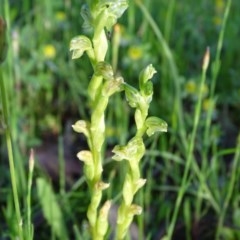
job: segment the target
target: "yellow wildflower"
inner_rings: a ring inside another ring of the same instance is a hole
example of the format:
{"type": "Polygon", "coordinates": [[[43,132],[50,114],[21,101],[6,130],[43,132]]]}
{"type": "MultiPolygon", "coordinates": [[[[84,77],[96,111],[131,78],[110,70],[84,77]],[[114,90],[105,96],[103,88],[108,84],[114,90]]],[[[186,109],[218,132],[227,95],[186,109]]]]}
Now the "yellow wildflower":
{"type": "Polygon", "coordinates": [[[215,0],[215,16],[213,18],[213,23],[217,26],[221,25],[222,23],[222,14],[224,10],[225,4],[224,0],[215,0]]]}
{"type": "Polygon", "coordinates": [[[222,13],[225,5],[224,0],[215,0],[215,9],[217,13],[222,13]]]}
{"type": "Polygon", "coordinates": [[[213,22],[215,25],[216,26],[220,26],[222,23],[222,17],[216,16],[213,17],[213,22]]]}
{"type": "Polygon", "coordinates": [[[57,21],[61,22],[66,20],[66,14],[62,11],[58,11],[57,13],[56,11],[55,17],[57,21]]]}
{"type": "Polygon", "coordinates": [[[56,54],[56,49],[52,44],[48,44],[44,46],[43,49],[43,53],[44,57],[48,59],[52,59],[55,58],[56,54]]]}
{"type": "Polygon", "coordinates": [[[133,60],[137,60],[141,58],[143,55],[143,51],[141,47],[137,46],[131,46],[128,50],[128,54],[129,58],[133,60]]]}
{"type": "Polygon", "coordinates": [[[203,100],[203,105],[202,106],[204,111],[208,111],[210,109],[214,107],[214,101],[211,99],[209,98],[207,98],[203,100]]]}
{"type": "Polygon", "coordinates": [[[187,94],[196,94],[197,92],[197,88],[196,83],[192,80],[188,81],[185,85],[185,90],[187,94]]]}

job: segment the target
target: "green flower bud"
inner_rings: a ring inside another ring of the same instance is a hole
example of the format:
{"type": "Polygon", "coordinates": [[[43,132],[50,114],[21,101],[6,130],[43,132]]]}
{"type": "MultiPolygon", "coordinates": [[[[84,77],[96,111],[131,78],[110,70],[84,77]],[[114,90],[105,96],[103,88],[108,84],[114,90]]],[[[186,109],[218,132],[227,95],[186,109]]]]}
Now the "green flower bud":
{"type": "Polygon", "coordinates": [[[84,162],[85,164],[89,165],[93,165],[93,157],[91,152],[87,150],[82,150],[84,151],[80,151],[77,155],[77,156],[79,159],[80,160],[84,162]]]}
{"type": "Polygon", "coordinates": [[[146,179],[143,179],[141,178],[139,179],[134,182],[134,187],[133,185],[134,189],[133,190],[134,194],[141,188],[145,185],[146,181],[146,179]]]}
{"type": "Polygon", "coordinates": [[[155,68],[151,65],[153,64],[149,64],[146,68],[142,70],[139,77],[140,85],[140,89],[142,88],[147,81],[151,79],[156,72],[155,68]]]}
{"type": "Polygon", "coordinates": [[[93,144],[93,146],[98,150],[96,151],[101,151],[102,145],[105,139],[105,127],[104,112],[108,103],[108,98],[106,97],[100,97],[98,100],[96,108],[95,106],[95,110],[92,114],[91,121],[92,121],[91,132],[94,137],[92,140],[93,144]]]}
{"type": "Polygon", "coordinates": [[[85,163],[84,166],[84,172],[87,179],[88,180],[93,180],[94,174],[94,166],[92,153],[89,151],[83,150],[85,151],[80,151],[77,155],[78,158],[85,163]]]}
{"type": "Polygon", "coordinates": [[[105,183],[101,181],[100,181],[96,183],[94,188],[95,188],[96,191],[101,191],[106,189],[111,185],[109,183],[105,183]]]}
{"type": "Polygon", "coordinates": [[[87,212],[87,216],[90,222],[91,226],[95,226],[97,217],[97,211],[96,211],[100,203],[102,196],[102,191],[107,188],[108,188],[110,184],[99,181],[100,182],[96,182],[92,189],[92,196],[90,205],[87,212]]]}
{"type": "Polygon", "coordinates": [[[113,70],[111,65],[105,62],[98,62],[95,69],[95,75],[97,76],[101,76],[106,80],[112,80],[114,77],[113,70]]]}
{"type": "Polygon", "coordinates": [[[76,59],[81,57],[85,51],[88,51],[89,55],[92,55],[91,51],[93,51],[92,46],[92,44],[89,38],[85,37],[87,36],[80,35],[80,36],[75,37],[71,40],[70,45],[70,51],[72,51],[72,59],[76,59]]]}
{"type": "Polygon", "coordinates": [[[122,15],[127,8],[128,6],[128,4],[126,0],[100,0],[98,5],[96,6],[101,10],[106,10],[108,16],[107,19],[105,27],[108,29],[106,30],[110,30],[112,26],[116,23],[117,19],[122,16],[122,15]]]}
{"type": "Polygon", "coordinates": [[[117,239],[124,239],[127,233],[127,231],[130,225],[133,220],[134,215],[140,215],[142,211],[142,209],[140,206],[133,204],[129,206],[127,206],[124,204],[123,204],[119,207],[118,214],[118,222],[117,220],[118,226],[117,239]]]}
{"type": "Polygon", "coordinates": [[[103,206],[100,210],[99,217],[97,223],[97,230],[98,236],[105,236],[106,233],[108,228],[108,215],[111,205],[111,201],[106,201],[103,206]]]}
{"type": "Polygon", "coordinates": [[[122,77],[119,77],[112,80],[108,81],[105,82],[102,92],[103,96],[105,96],[109,97],[113,94],[115,93],[123,90],[123,85],[124,81],[122,77]]]}
{"type": "Polygon", "coordinates": [[[140,91],[142,95],[143,97],[144,95],[145,101],[148,105],[152,100],[153,91],[153,87],[152,82],[148,82],[156,72],[156,71],[152,66],[150,63],[140,74],[139,79],[139,83],[140,91]]]}
{"type": "Polygon", "coordinates": [[[148,136],[150,136],[154,134],[156,132],[167,132],[167,123],[163,120],[159,118],[155,117],[148,117],[145,122],[146,128],[147,126],[147,130],[146,132],[148,136]]]}
{"type": "Polygon", "coordinates": [[[128,102],[131,107],[136,108],[138,106],[139,106],[140,101],[143,101],[142,97],[139,92],[138,90],[131,86],[125,83],[124,86],[126,98],[128,102]]]}
{"type": "Polygon", "coordinates": [[[72,127],[75,132],[82,133],[88,138],[89,138],[90,134],[90,124],[86,121],[82,120],[77,121],[73,126],[72,124],[72,127]]]}
{"type": "Polygon", "coordinates": [[[134,194],[134,189],[131,177],[129,174],[126,174],[126,175],[123,188],[123,193],[122,191],[124,201],[127,206],[128,206],[132,203],[134,194]]]}
{"type": "Polygon", "coordinates": [[[138,205],[134,204],[132,204],[129,210],[132,215],[140,215],[142,212],[142,207],[138,205]]]}
{"type": "Polygon", "coordinates": [[[87,216],[89,220],[91,226],[95,226],[97,217],[97,207],[99,206],[102,196],[102,191],[97,190],[97,191],[94,189],[91,195],[92,196],[91,198],[91,202],[87,211],[87,216]]]}
{"type": "Polygon", "coordinates": [[[133,181],[132,177],[128,174],[127,173],[125,180],[123,188],[123,195],[124,201],[127,206],[130,206],[133,200],[133,198],[135,194],[139,189],[143,187],[146,182],[146,179],[141,179],[141,178],[134,181],[133,181]]]}
{"type": "Polygon", "coordinates": [[[138,137],[135,137],[131,140],[130,140],[126,146],[118,146],[120,145],[115,146],[113,150],[111,151],[116,154],[112,157],[112,158],[117,161],[126,160],[131,161],[135,159],[139,160],[140,159],[141,159],[144,154],[145,150],[145,147],[143,143],[142,138],[138,137]]]}
{"type": "Polygon", "coordinates": [[[145,102],[149,105],[152,100],[153,90],[153,86],[152,82],[148,82],[146,83],[145,83],[142,89],[141,91],[140,89],[140,91],[142,95],[143,97],[144,95],[145,102]]]}

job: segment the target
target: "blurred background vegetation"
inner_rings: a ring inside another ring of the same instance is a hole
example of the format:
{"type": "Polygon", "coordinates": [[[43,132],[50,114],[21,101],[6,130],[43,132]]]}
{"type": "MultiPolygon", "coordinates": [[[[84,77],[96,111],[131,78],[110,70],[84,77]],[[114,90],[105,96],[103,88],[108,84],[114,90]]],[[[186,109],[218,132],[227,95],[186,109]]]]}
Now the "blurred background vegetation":
{"type": "MultiPolygon", "coordinates": [[[[147,0],[143,1],[147,13],[133,1],[129,1],[129,8],[114,29],[108,33],[110,51],[106,59],[113,64],[117,74],[121,74],[127,82],[137,87],[139,72],[151,62],[158,72],[154,77],[154,95],[150,110],[150,115],[155,115],[168,122],[169,130],[167,134],[158,135],[146,140],[148,150],[142,164],[142,173],[148,180],[146,187],[138,196],[137,201],[144,205],[144,213],[136,219],[140,239],[159,239],[164,236],[168,228],[183,173],[189,140],[193,126],[193,118],[199,91],[199,81],[201,77],[202,59],[207,46],[210,46],[211,60],[204,89],[201,115],[192,159],[199,167],[199,174],[191,167],[188,189],[180,210],[173,239],[214,239],[216,232],[220,231],[221,239],[240,239],[240,184],[239,149],[237,145],[237,138],[240,128],[240,49],[239,45],[240,29],[240,1],[233,0],[224,33],[219,72],[216,76],[216,86],[212,86],[219,38],[222,30],[224,12],[229,1],[225,0],[201,0],[197,1],[183,0],[147,0]],[[200,179],[204,179],[211,194],[207,194],[200,179]],[[147,12],[154,21],[156,28],[151,24],[147,12]],[[210,112],[210,126],[205,122],[210,112]],[[120,42],[116,41],[116,36],[120,36],[120,42]],[[159,37],[160,32],[164,38],[159,37]]],[[[84,0],[35,1],[31,0],[0,0],[0,15],[6,20],[8,28],[8,56],[2,67],[8,98],[8,103],[21,212],[24,220],[26,213],[25,199],[27,187],[29,148],[35,149],[35,166],[32,191],[32,219],[34,226],[34,239],[64,239],[88,239],[88,234],[85,214],[89,199],[80,164],[75,155],[81,149],[86,148],[86,144],[82,138],[73,133],[71,126],[77,119],[85,119],[89,117],[88,103],[86,89],[92,73],[91,66],[87,59],[72,61],[69,52],[69,43],[73,37],[82,33],[82,19],[79,13],[84,0]],[[52,223],[46,213],[49,200],[53,204],[57,211],[56,224],[52,223]],[[48,189],[45,198],[39,194],[42,184],[48,189]]],[[[104,177],[117,186],[107,192],[108,197],[115,197],[121,189],[121,184],[124,177],[124,167],[114,165],[111,159],[111,148],[118,143],[123,143],[130,138],[133,128],[133,117],[125,102],[124,97],[119,93],[110,103],[107,114],[107,130],[106,157],[104,177]]],[[[14,210],[12,200],[12,194],[6,147],[0,101],[0,205],[0,239],[8,239],[16,233],[13,222],[14,210]]]]}

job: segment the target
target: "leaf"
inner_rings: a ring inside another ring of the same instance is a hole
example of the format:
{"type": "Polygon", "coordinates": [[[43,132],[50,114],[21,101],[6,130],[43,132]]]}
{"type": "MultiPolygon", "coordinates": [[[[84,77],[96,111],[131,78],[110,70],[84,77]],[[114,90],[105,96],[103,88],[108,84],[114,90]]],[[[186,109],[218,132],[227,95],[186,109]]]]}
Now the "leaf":
{"type": "Polygon", "coordinates": [[[43,212],[44,216],[48,223],[51,227],[54,234],[60,239],[68,239],[66,233],[66,229],[64,224],[62,212],[60,207],[56,199],[56,196],[52,189],[51,185],[43,178],[38,178],[37,181],[37,190],[39,200],[42,207],[43,212]]]}

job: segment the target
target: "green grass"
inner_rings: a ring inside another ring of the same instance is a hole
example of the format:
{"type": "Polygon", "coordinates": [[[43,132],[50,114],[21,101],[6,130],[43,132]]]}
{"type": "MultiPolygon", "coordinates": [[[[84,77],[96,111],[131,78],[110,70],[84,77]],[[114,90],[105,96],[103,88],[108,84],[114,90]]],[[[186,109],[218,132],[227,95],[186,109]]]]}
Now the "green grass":
{"type": "MultiPolygon", "coordinates": [[[[152,62],[158,73],[153,77],[154,96],[149,112],[167,121],[169,128],[167,134],[159,134],[144,140],[148,149],[142,162],[141,175],[147,178],[147,182],[136,198],[136,202],[143,207],[143,213],[134,219],[138,227],[139,239],[179,239],[182,233],[185,239],[195,239],[191,237],[198,232],[200,239],[240,239],[240,199],[240,167],[240,143],[239,139],[240,113],[240,86],[239,75],[240,53],[238,45],[240,4],[238,1],[202,0],[197,4],[193,1],[155,0],[143,1],[137,0],[129,2],[129,9],[119,21],[119,28],[114,28],[108,37],[110,53],[106,57],[107,61],[112,63],[116,72],[132,85],[137,88],[139,71],[152,62]],[[202,62],[207,46],[210,50],[210,62],[207,69],[202,70],[202,62]]],[[[86,90],[92,74],[91,65],[85,55],[81,61],[72,61],[69,52],[69,41],[81,32],[82,21],[80,14],[81,3],[75,0],[69,1],[0,1],[0,15],[7,21],[8,29],[7,36],[9,48],[7,59],[1,64],[0,75],[1,90],[0,99],[0,238],[16,239],[17,234],[22,239],[90,239],[86,213],[90,198],[86,182],[79,166],[79,173],[70,181],[63,171],[69,166],[65,160],[66,152],[70,151],[71,160],[79,161],[74,157],[79,148],[84,149],[86,143],[67,127],[80,118],[87,119],[91,116],[86,90]],[[33,172],[29,172],[28,162],[30,149],[37,149],[43,143],[48,147],[49,141],[56,142],[55,162],[57,175],[49,175],[39,166],[37,150],[34,156],[35,166],[33,172]]],[[[117,94],[110,101],[106,116],[107,141],[104,147],[106,151],[104,165],[103,180],[112,182],[115,187],[106,190],[103,201],[112,197],[114,204],[120,204],[120,193],[126,170],[125,164],[117,164],[111,159],[113,146],[117,144],[124,145],[135,134],[134,117],[122,94],[117,94]]]]}

